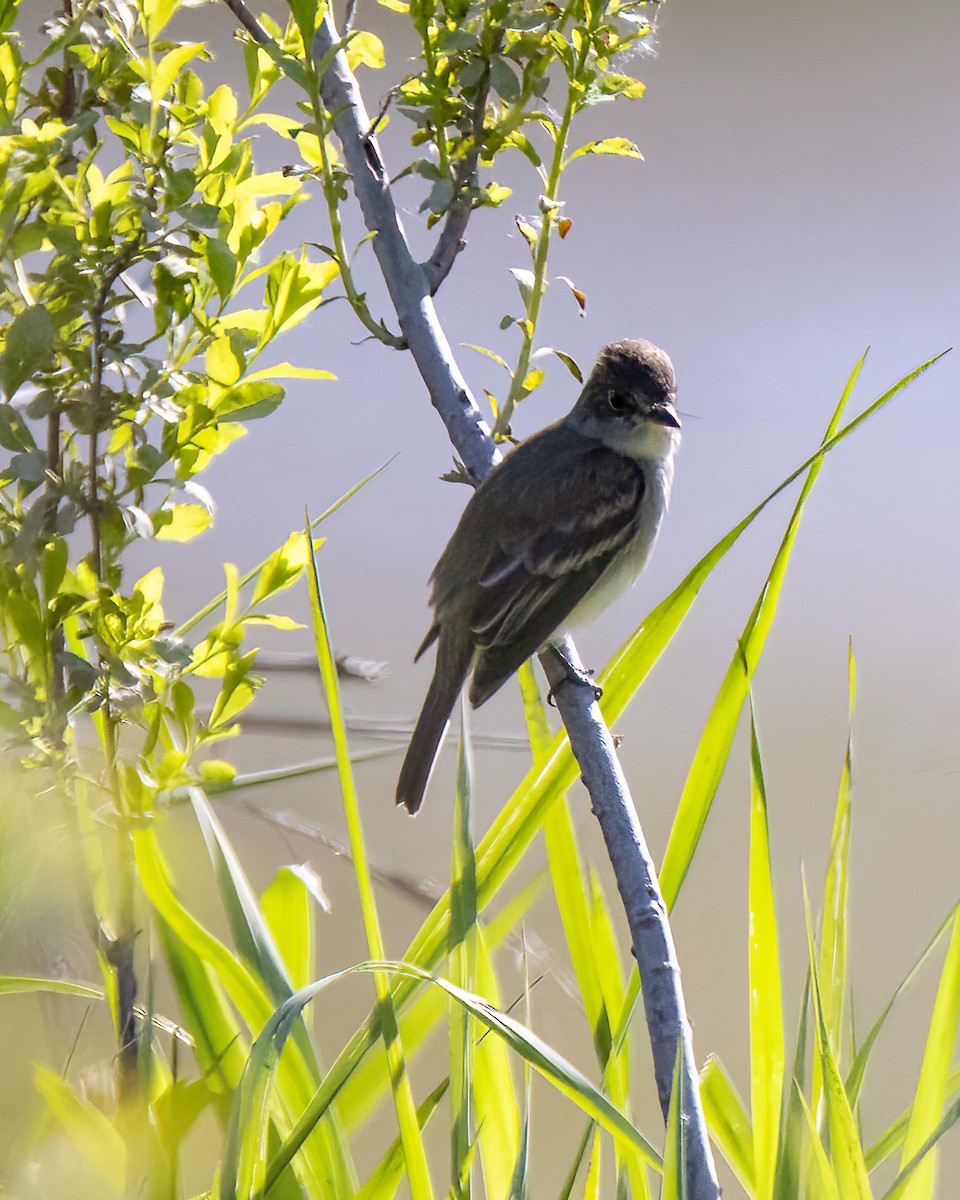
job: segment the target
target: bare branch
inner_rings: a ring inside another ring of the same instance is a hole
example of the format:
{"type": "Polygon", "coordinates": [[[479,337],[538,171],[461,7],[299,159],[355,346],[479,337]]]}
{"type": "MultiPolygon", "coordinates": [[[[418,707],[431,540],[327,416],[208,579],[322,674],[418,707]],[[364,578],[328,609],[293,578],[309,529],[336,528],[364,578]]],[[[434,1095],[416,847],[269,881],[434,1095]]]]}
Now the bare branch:
{"type": "Polygon", "coordinates": [[[606,845],[631,932],[632,951],[638,965],[660,1104],[665,1122],[668,1116],[678,1038],[682,1045],[683,1095],[685,1109],[681,1117],[687,1167],[686,1196],[700,1200],[716,1200],[720,1195],[703,1114],[690,1024],[687,1018],[676,951],[655,868],[611,737],[591,688],[573,680],[567,664],[581,665],[571,638],[564,639],[562,651],[567,663],[553,647],[541,652],[540,659],[554,695],[606,845]]]}
{"type": "Polygon", "coordinates": [[[341,42],[328,6],[315,38],[313,52],[316,63],[331,61],[321,81],[321,97],[331,115],[367,229],[376,233],[372,243],[403,334],[432,400],[474,481],[482,479],[501,457],[456,362],[434,309],[427,272],[413,259],[392,195],[386,171],[376,138],[370,135],[371,124],[357,84],[342,49],[333,51],[341,42]]]}
{"type": "Polygon", "coordinates": [[[457,256],[466,244],[464,237],[474,206],[470,191],[477,186],[479,161],[482,147],[483,124],[490,87],[489,63],[487,64],[480,82],[473,114],[472,145],[465,158],[458,179],[454,197],[448,210],[444,225],[433,252],[423,266],[428,278],[431,296],[435,294],[451,269],[457,256]]]}
{"type": "MultiPolygon", "coordinates": [[[[628,919],[634,955],[638,963],[662,1109],[667,1116],[678,1039],[682,1055],[684,1111],[681,1115],[684,1145],[686,1195],[692,1200],[718,1200],[720,1194],[703,1116],[689,1022],[686,1016],[675,949],[656,875],[612,741],[591,690],[570,682],[567,671],[560,673],[555,652],[547,650],[541,655],[606,843],[628,919]]],[[[460,249],[470,209],[451,209],[431,260],[423,267],[413,259],[391,194],[389,180],[357,83],[349,68],[328,6],[312,47],[315,61],[326,66],[321,85],[322,101],[332,116],[367,229],[375,233],[373,247],[409,348],[455,448],[474,481],[481,481],[501,457],[459,370],[436,315],[432,297],[460,249]]],[[[567,638],[563,650],[569,661],[578,662],[572,642],[567,638]]],[[[476,159],[466,163],[475,176],[479,155],[479,139],[475,140],[476,159]]],[[[243,0],[225,0],[239,17],[243,0]]]]}

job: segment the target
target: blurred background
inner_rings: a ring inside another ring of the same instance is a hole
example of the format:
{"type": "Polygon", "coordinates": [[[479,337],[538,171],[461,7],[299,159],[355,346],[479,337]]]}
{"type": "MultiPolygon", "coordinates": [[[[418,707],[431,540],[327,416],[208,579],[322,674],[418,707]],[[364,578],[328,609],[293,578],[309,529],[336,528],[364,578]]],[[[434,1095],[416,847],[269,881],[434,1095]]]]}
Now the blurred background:
{"type": "MultiPolygon", "coordinates": [[[[637,587],[577,640],[584,661],[598,668],[707,549],[815,449],[850,370],[866,346],[871,348],[849,415],[957,338],[960,296],[957,43],[960,9],[953,0],[924,0],[908,9],[893,0],[670,2],[661,11],[650,51],[629,64],[648,87],[644,100],[591,110],[574,141],[621,133],[637,143],[646,161],[590,156],[568,170],[564,195],[573,230],[552,252],[552,275],[568,275],[588,298],[584,315],[563,283],[548,292],[538,340],[573,355],[586,371],[601,343],[622,337],[649,337],[673,356],[685,422],[672,508],[655,557],[637,587]]],[[[805,970],[801,869],[817,893],[827,853],[846,736],[846,639],[857,654],[851,961],[859,1026],[870,1026],[959,893],[957,540],[960,359],[951,354],[829,457],[807,510],[755,694],[767,780],[789,1030],[796,1017],[805,970]]],[[[290,385],[284,406],[234,447],[204,478],[220,506],[214,530],[187,546],[143,542],[130,579],[160,561],[167,576],[167,616],[182,620],[222,587],[224,560],[249,568],[338,496],[395,454],[392,464],[326,525],[320,574],[337,650],[390,664],[379,684],[346,684],[346,701],[355,720],[411,728],[432,668],[410,661],[429,622],[426,581],[467,497],[463,488],[438,481],[452,459],[445,432],[408,357],[368,342],[346,306],[333,304],[284,339],[282,358],[336,372],[337,382],[290,385]]],[[[677,639],[620,725],[623,762],[655,860],[659,861],[700,730],[774,554],[795,493],[767,511],[709,581],[677,639]]],[[[699,1059],[716,1052],[746,1090],[746,902],[748,747],[742,733],[737,769],[728,771],[675,914],[675,930],[699,1059]]],[[[280,863],[309,859],[322,876],[335,910],[320,932],[324,971],[365,957],[349,865],[322,843],[342,835],[336,779],[329,774],[217,802],[255,885],[265,886],[280,863]]],[[[498,322],[519,307],[510,268],[529,264],[513,218],[537,212],[537,178],[520,154],[500,181],[514,190],[501,209],[474,215],[467,249],[437,297],[438,311],[475,395],[504,393],[505,374],[461,343],[481,343],[512,361],[519,337],[498,322]]],[[[415,884],[448,878],[454,752],[452,738],[417,821],[394,812],[392,796],[403,736],[396,754],[357,769],[372,859],[415,884]]],[[[258,700],[248,734],[222,749],[244,771],[315,758],[328,750],[320,690],[310,678],[276,674],[258,700]]],[[[528,932],[546,978],[534,991],[533,1023],[593,1075],[586,1026],[563,987],[562,936],[548,895],[530,917],[528,932]]],[[[880,1132],[913,1093],[935,976],[915,991],[916,1018],[894,1016],[877,1060],[890,1085],[872,1088],[867,1117],[880,1132]]],[[[476,822],[479,835],[529,764],[523,749],[480,745],[476,755],[476,822]]],[[[385,38],[388,69],[360,78],[372,112],[406,65],[404,19],[365,0],[357,21],[385,38]]],[[[232,14],[215,4],[189,12],[190,36],[221,48],[205,73],[242,89],[232,14]]],[[[547,381],[518,410],[513,431],[523,437],[565,413],[578,388],[559,360],[547,360],[547,381]]],[[[399,957],[426,909],[409,890],[382,885],[389,952],[399,957]]],[[[351,1004],[324,1004],[324,1043],[331,1058],[373,996],[367,984],[351,989],[351,1004]]],[[[491,738],[520,729],[518,691],[508,687],[475,716],[474,731],[491,738]]],[[[39,914],[27,946],[6,931],[7,956],[28,971],[64,947],[39,914]]],[[[186,889],[209,872],[187,813],[170,817],[186,889]]],[[[320,202],[302,205],[286,227],[290,241],[327,239],[320,202]]],[[[409,236],[424,254],[432,243],[417,214],[421,183],[397,185],[409,236]]],[[[585,792],[574,791],[586,853],[609,882],[585,792]]],[[[388,168],[403,165],[408,125],[396,114],[381,137],[388,168]]],[[[392,320],[367,249],[356,268],[377,309],[392,320]]],[[[579,1118],[539,1088],[539,1111],[579,1132],[579,1118]]],[[[307,630],[263,641],[271,651],[309,652],[307,630]]],[[[640,1089],[639,1120],[656,1135],[653,1080],[640,1089]]],[[[543,1157],[541,1187],[556,1190],[567,1163],[543,1157]]],[[[264,131],[264,164],[284,164],[290,151],[264,131]]],[[[295,592],[285,609],[306,622],[306,593],[295,592]]],[[[358,732],[357,751],[386,743],[358,732]]]]}

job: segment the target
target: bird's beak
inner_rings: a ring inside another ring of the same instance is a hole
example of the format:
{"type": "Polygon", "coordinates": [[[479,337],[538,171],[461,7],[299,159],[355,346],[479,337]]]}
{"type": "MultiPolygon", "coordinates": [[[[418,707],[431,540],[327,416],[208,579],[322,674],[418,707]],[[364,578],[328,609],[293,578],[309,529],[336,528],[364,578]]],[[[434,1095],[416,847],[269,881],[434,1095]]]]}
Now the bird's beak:
{"type": "Polygon", "coordinates": [[[663,425],[679,429],[681,428],[681,423],[673,405],[669,400],[655,406],[652,410],[650,415],[652,420],[663,425]]]}

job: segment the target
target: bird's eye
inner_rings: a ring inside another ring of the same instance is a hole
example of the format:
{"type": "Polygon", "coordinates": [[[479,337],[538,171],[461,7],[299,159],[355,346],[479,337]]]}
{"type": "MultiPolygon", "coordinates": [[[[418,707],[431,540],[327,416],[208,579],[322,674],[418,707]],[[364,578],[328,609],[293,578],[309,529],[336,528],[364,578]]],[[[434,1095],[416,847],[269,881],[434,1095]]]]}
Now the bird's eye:
{"type": "Polygon", "coordinates": [[[630,406],[629,396],[625,393],[617,391],[611,391],[608,395],[608,404],[610,408],[614,413],[621,414],[625,413],[630,406]]]}

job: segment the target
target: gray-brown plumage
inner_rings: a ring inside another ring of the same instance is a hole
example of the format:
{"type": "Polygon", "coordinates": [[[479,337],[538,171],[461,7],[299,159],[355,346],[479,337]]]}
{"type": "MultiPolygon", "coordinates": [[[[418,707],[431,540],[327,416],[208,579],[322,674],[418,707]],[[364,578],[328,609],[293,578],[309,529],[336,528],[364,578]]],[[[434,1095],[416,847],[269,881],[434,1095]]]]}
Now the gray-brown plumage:
{"type": "Polygon", "coordinates": [[[539,648],[571,627],[590,619],[633,582],[652,550],[669,497],[679,425],[673,404],[675,385],[670,358],[648,341],[622,341],[603,348],[572,412],[518,446],[475,491],[432,575],[433,623],[416,657],[438,641],[436,668],[399,777],[396,800],[413,814],[419,808],[457,696],[472,668],[469,700],[475,708],[486,701],[539,648]]]}

